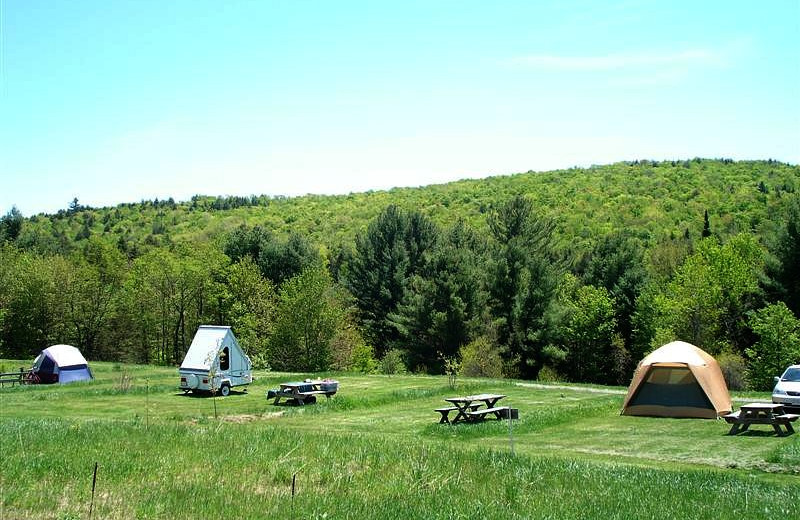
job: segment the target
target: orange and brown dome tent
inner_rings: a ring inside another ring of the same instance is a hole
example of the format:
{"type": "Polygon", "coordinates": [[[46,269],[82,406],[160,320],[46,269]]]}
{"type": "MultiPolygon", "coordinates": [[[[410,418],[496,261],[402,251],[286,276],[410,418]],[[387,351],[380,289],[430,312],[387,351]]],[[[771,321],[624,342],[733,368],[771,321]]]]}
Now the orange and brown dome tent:
{"type": "Polygon", "coordinates": [[[674,341],[659,348],[644,358],[639,364],[635,372],[622,408],[622,415],[639,415],[648,416],[714,418],[732,412],[732,402],[721,370],[715,359],[700,348],[682,341],[674,341]]]}

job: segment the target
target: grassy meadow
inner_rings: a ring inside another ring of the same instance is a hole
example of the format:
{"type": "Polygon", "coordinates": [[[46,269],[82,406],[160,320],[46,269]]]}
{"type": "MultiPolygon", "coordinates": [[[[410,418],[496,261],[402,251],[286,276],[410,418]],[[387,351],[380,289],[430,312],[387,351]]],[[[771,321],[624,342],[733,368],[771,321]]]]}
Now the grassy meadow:
{"type": "MultiPolygon", "coordinates": [[[[400,519],[537,518],[791,518],[800,518],[800,435],[778,438],[766,426],[729,438],[724,421],[625,417],[618,415],[625,389],[460,379],[453,390],[445,377],[333,374],[341,383],[337,396],[307,407],[273,406],[263,395],[269,387],[314,374],[259,373],[247,392],[233,392],[225,398],[187,396],[177,390],[177,371],[173,368],[93,363],[95,381],[61,386],[6,387],[0,390],[0,519],[85,519],[89,514],[94,462],[99,464],[93,519],[202,517],[257,518],[396,518],[400,519]],[[440,425],[433,409],[444,405],[443,397],[487,391],[509,395],[502,403],[521,409],[518,422],[489,421],[479,424],[440,425]],[[292,475],[297,485],[292,498],[292,475]]],[[[2,361],[2,371],[13,370],[26,362],[2,361]]],[[[746,399],[769,397],[750,393],[746,399]]]]}

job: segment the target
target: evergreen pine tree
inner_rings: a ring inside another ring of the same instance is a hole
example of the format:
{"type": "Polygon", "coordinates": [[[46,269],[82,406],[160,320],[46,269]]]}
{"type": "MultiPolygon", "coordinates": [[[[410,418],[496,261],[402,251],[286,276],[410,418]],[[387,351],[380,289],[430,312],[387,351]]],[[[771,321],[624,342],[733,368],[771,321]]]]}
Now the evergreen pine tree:
{"type": "Polygon", "coordinates": [[[365,234],[356,236],[355,251],[347,265],[343,283],[355,298],[365,337],[374,347],[379,356],[394,345],[400,338],[398,330],[389,319],[389,314],[397,311],[398,306],[404,297],[412,276],[418,273],[424,264],[425,254],[436,242],[437,230],[425,216],[417,212],[410,215],[394,205],[389,205],[370,223],[365,234]]]}
{"type": "Polygon", "coordinates": [[[498,337],[499,343],[506,348],[504,354],[506,362],[516,366],[521,377],[534,379],[543,365],[544,360],[542,350],[546,346],[548,330],[547,314],[553,299],[558,280],[558,262],[554,252],[555,246],[555,221],[536,213],[530,200],[520,196],[516,196],[498,209],[487,221],[494,241],[488,276],[489,303],[495,318],[499,318],[498,337]]]}
{"type": "Polygon", "coordinates": [[[701,237],[705,238],[711,236],[710,222],[709,221],[708,210],[706,209],[704,213],[704,224],[701,237]]]}

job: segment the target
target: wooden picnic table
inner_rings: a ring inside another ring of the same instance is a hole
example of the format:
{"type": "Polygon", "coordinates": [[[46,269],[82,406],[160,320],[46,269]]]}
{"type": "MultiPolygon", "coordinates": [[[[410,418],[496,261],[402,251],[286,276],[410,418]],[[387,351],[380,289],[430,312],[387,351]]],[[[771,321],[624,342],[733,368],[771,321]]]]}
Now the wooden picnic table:
{"type": "Polygon", "coordinates": [[[509,407],[500,406],[496,406],[497,402],[506,397],[506,395],[498,394],[478,394],[469,396],[446,398],[444,400],[452,405],[451,407],[435,409],[441,414],[440,423],[457,423],[461,421],[471,421],[483,419],[489,414],[493,414],[499,419],[504,418],[501,416],[509,411],[509,407]],[[457,413],[454,419],[450,422],[449,417],[450,411],[456,411],[457,413]]]}
{"type": "Polygon", "coordinates": [[[794,432],[791,422],[797,420],[800,415],[784,413],[783,405],[772,403],[750,403],[741,406],[738,411],[724,416],[727,423],[733,425],[727,434],[734,435],[746,431],[753,424],[767,424],[772,426],[776,433],[780,436],[793,434],[794,432]],[[785,435],[781,427],[782,425],[786,430],[785,435]]]}
{"type": "Polygon", "coordinates": [[[307,380],[300,382],[293,382],[281,383],[280,387],[275,396],[274,405],[279,404],[282,398],[294,401],[294,403],[299,405],[312,404],[316,402],[316,396],[321,395],[325,395],[328,399],[338,391],[338,381],[328,380],[307,380]]]}
{"type": "Polygon", "coordinates": [[[12,387],[16,384],[30,384],[34,381],[29,370],[27,370],[21,367],[17,372],[0,373],[0,387],[4,386],[9,383],[12,387]]]}

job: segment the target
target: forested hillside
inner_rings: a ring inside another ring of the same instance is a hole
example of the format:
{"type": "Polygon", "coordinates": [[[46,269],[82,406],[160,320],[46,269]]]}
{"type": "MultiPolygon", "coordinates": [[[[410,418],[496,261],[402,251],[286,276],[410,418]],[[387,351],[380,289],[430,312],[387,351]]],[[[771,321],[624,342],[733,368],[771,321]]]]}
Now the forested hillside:
{"type": "Polygon", "coordinates": [[[800,360],[798,227],[800,223],[800,168],[775,161],[692,160],[672,162],[647,161],[455,182],[442,185],[336,196],[272,197],[194,197],[189,201],[145,201],[108,208],[83,207],[77,198],[57,214],[23,217],[13,209],[0,224],[0,347],[5,357],[28,358],[51,343],[74,343],[91,359],[179,363],[198,323],[230,324],[253,358],[276,369],[321,370],[329,367],[365,370],[405,370],[567,379],[602,383],[625,383],[635,362],[652,347],[675,338],[692,342],[718,356],[733,386],[766,387],[783,364],[800,360]]]}
{"type": "Polygon", "coordinates": [[[698,235],[702,229],[704,211],[708,210],[715,233],[726,235],[743,231],[764,235],[774,232],[774,210],[784,195],[800,188],[799,167],[768,161],[693,160],[675,162],[640,161],[588,168],[492,177],[481,180],[466,180],[441,185],[334,196],[311,195],[294,198],[259,196],[244,197],[196,196],[185,202],[157,200],[95,209],[81,206],[78,199],[57,214],[33,216],[18,237],[18,246],[43,252],[65,252],[87,237],[102,235],[138,248],[178,241],[207,241],[243,224],[263,226],[278,234],[298,233],[319,244],[349,244],[386,205],[393,204],[408,210],[418,210],[442,226],[462,219],[477,229],[484,228],[489,209],[517,194],[525,194],[538,210],[556,219],[559,234],[586,245],[612,230],[626,228],[654,243],[667,236],[682,234],[698,235]]]}

